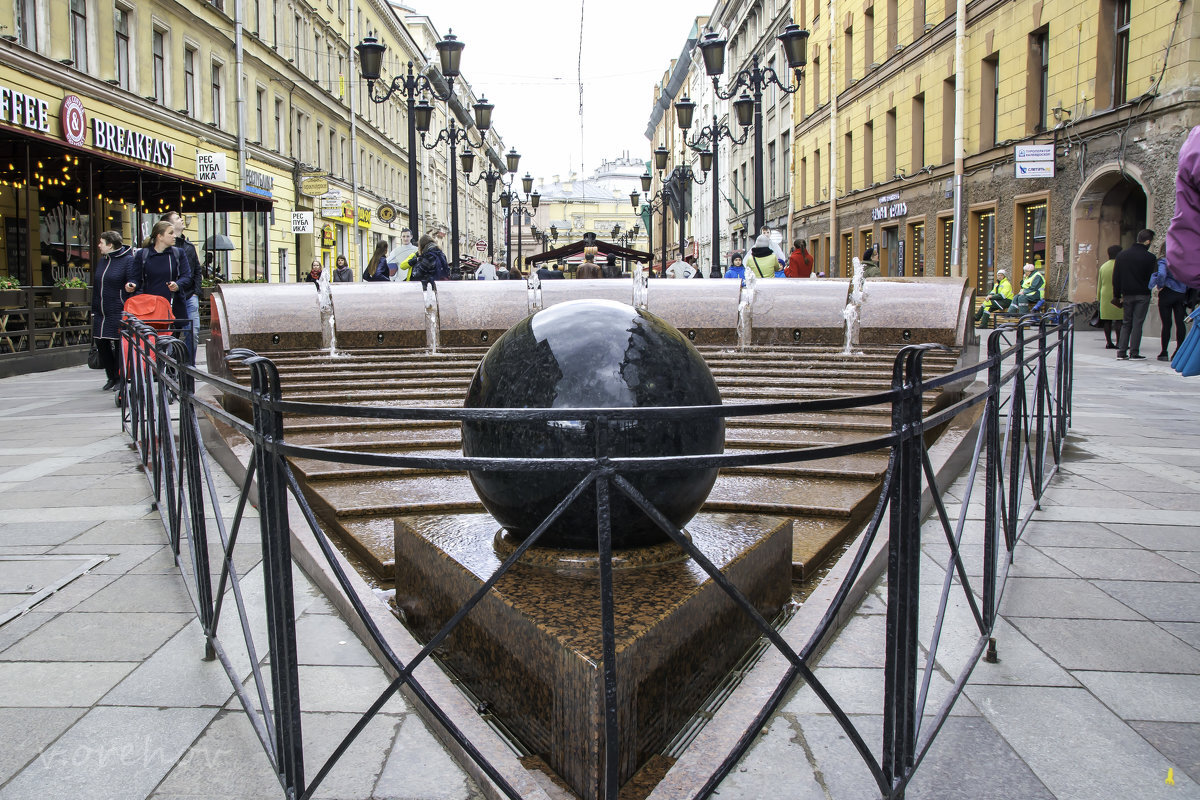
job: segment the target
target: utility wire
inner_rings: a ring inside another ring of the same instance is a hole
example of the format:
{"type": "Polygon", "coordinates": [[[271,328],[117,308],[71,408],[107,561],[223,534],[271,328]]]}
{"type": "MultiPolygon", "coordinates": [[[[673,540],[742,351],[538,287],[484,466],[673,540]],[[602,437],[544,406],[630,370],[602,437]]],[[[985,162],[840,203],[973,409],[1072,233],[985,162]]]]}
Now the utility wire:
{"type": "Polygon", "coordinates": [[[581,0],[581,11],[577,71],[577,77],[579,96],[580,139],[581,147],[581,162],[580,177],[584,177],[584,105],[583,94],[582,61],[584,34],[585,0],[581,0]]]}

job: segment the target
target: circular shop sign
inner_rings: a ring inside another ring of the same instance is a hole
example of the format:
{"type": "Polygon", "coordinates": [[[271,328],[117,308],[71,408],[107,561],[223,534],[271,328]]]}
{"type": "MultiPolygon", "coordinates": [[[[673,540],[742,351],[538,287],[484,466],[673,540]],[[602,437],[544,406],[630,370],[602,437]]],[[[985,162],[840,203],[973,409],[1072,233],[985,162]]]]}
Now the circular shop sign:
{"type": "Polygon", "coordinates": [[[377,210],[378,219],[383,222],[389,224],[395,220],[397,215],[397,210],[392,204],[382,204],[377,210]]]}
{"type": "Polygon", "coordinates": [[[68,143],[79,147],[84,144],[87,125],[86,115],[82,101],[76,95],[65,95],[60,111],[60,118],[64,137],[68,143]]]}

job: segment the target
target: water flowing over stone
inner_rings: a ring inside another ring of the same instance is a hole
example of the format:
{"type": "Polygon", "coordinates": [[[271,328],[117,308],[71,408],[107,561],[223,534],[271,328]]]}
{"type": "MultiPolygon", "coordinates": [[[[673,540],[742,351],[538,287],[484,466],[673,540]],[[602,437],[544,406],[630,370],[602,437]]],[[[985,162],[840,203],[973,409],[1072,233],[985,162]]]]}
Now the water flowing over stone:
{"type": "Polygon", "coordinates": [[[632,292],[633,303],[634,307],[640,310],[646,310],[648,303],[648,275],[644,266],[640,263],[635,263],[632,270],[633,291],[632,292]]]}
{"type": "Polygon", "coordinates": [[[333,301],[330,284],[323,273],[321,277],[317,282],[318,301],[320,309],[322,324],[322,348],[327,348],[331,358],[341,355],[337,350],[336,339],[336,328],[333,301]]]}
{"type": "Polygon", "coordinates": [[[425,313],[427,348],[431,354],[436,354],[438,349],[440,334],[439,319],[436,288],[431,284],[423,290],[425,313]]]}
{"type": "Polygon", "coordinates": [[[866,296],[864,285],[864,266],[856,256],[852,261],[853,275],[849,300],[843,312],[846,323],[844,347],[842,351],[842,355],[864,355],[860,352],[853,349],[859,344],[861,308],[866,296]]]}
{"type": "Polygon", "coordinates": [[[752,314],[755,286],[757,279],[751,272],[747,271],[738,306],[737,338],[739,351],[744,351],[751,345],[752,327],[752,314]]]}

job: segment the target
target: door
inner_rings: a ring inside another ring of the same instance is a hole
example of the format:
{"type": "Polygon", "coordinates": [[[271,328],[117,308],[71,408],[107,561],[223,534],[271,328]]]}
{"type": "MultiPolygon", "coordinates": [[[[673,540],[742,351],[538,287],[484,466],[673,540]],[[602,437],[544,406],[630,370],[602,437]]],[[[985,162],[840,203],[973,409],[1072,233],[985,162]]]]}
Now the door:
{"type": "Polygon", "coordinates": [[[889,227],[881,230],[881,238],[879,260],[881,275],[894,277],[902,275],[902,254],[899,239],[899,227],[889,227]]]}

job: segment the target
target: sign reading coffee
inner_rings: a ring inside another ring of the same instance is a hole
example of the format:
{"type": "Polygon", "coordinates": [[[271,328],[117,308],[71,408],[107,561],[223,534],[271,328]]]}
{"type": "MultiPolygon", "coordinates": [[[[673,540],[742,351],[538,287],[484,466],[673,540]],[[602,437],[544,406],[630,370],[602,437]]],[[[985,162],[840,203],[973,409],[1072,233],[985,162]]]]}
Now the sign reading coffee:
{"type": "Polygon", "coordinates": [[[28,95],[5,86],[0,86],[0,121],[45,133],[49,132],[49,118],[47,101],[32,95],[28,95]]]}

